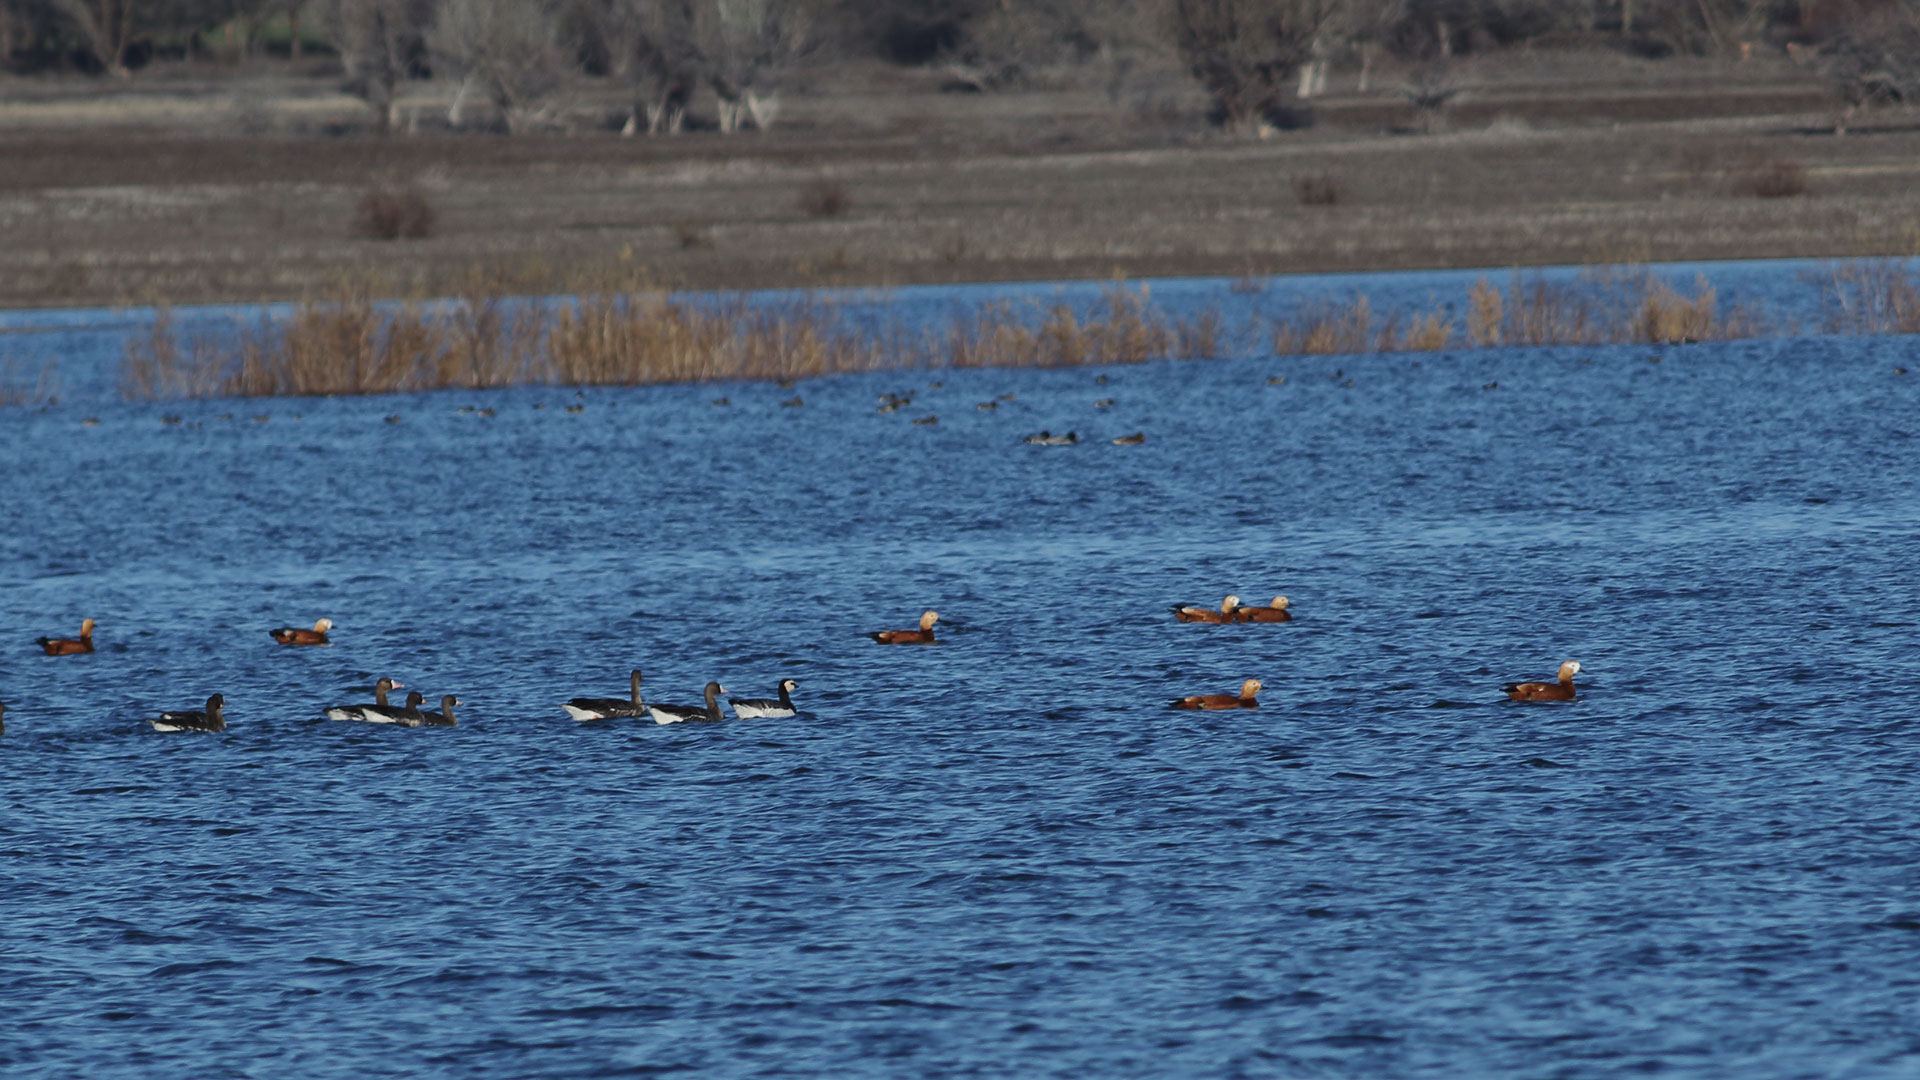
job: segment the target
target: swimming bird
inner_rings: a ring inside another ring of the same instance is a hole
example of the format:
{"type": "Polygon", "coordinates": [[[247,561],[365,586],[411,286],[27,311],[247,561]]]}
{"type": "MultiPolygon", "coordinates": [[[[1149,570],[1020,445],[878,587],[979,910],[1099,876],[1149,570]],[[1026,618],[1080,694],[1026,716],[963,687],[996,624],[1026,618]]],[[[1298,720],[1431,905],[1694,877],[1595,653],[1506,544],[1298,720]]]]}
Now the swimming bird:
{"type": "Polygon", "coordinates": [[[924,426],[929,425],[938,425],[938,415],[930,415],[922,418],[915,418],[911,424],[924,426]]]}
{"type": "Polygon", "coordinates": [[[78,639],[58,639],[45,637],[37,638],[36,642],[48,656],[68,655],[95,652],[92,635],[95,624],[91,618],[84,618],[78,639]]]}
{"type": "Polygon", "coordinates": [[[1093,407],[1103,409],[1111,407],[1116,403],[1114,398],[1105,398],[1096,401],[1093,407]]]}
{"type": "Polygon", "coordinates": [[[1072,445],[1079,441],[1076,433],[1071,431],[1064,435],[1053,435],[1047,429],[1037,434],[1026,436],[1022,441],[1029,444],[1053,446],[1072,445]]]}
{"type": "Polygon", "coordinates": [[[390,716],[397,712],[389,703],[387,695],[394,688],[404,688],[404,684],[387,677],[381,677],[375,685],[375,704],[328,707],[322,711],[330,720],[343,721],[396,722],[390,716]],[[377,719],[369,712],[376,712],[384,718],[377,719]]]}
{"type": "Polygon", "coordinates": [[[919,621],[919,629],[914,631],[896,630],[871,633],[869,636],[881,644],[929,644],[935,641],[933,626],[939,617],[936,611],[929,610],[924,612],[919,621]]]}
{"type": "MultiPolygon", "coordinates": [[[[429,726],[458,726],[454,714],[454,706],[464,703],[454,695],[444,695],[441,700],[441,711],[419,711],[417,707],[409,709],[412,715],[398,722],[410,727],[429,726]]],[[[417,705],[420,695],[415,691],[409,694],[409,706],[417,705]]]]}
{"type": "Polygon", "coordinates": [[[1235,595],[1229,595],[1224,598],[1218,611],[1194,605],[1176,605],[1172,609],[1176,616],[1177,621],[1185,623],[1225,623],[1233,621],[1235,609],[1239,607],[1239,598],[1235,595]]]}
{"type": "Polygon", "coordinates": [[[786,718],[796,715],[796,710],[791,700],[790,692],[798,687],[798,682],[789,678],[779,682],[779,696],[777,700],[763,699],[728,699],[737,718],[786,718]]]}
{"type": "Polygon", "coordinates": [[[4,719],[5,711],[5,706],[4,702],[0,702],[0,734],[5,734],[5,728],[4,719]]]}
{"type": "Polygon", "coordinates": [[[1581,670],[1581,665],[1574,661],[1568,661],[1559,666],[1556,682],[1527,682],[1507,684],[1502,687],[1512,701],[1559,701],[1574,700],[1576,691],[1572,677],[1581,670]]]}
{"type": "Polygon", "coordinates": [[[692,721],[719,721],[724,718],[717,697],[725,690],[718,682],[710,681],[705,688],[705,707],[656,705],[648,707],[650,714],[658,725],[692,721]]]}
{"type": "Polygon", "coordinates": [[[217,732],[224,731],[226,725],[222,713],[224,702],[222,695],[214,694],[207,701],[204,711],[163,712],[159,718],[148,721],[155,730],[161,732],[192,731],[217,732]]]}
{"type": "Polygon", "coordinates": [[[596,698],[577,697],[560,706],[577,721],[586,721],[613,718],[639,717],[648,715],[641,697],[642,672],[635,668],[630,675],[630,699],[596,698]]]}
{"type": "Polygon", "coordinates": [[[269,631],[270,636],[277,642],[284,645],[328,645],[328,631],[334,626],[329,618],[322,618],[317,620],[312,629],[288,628],[278,628],[269,631]]]}
{"type": "Polygon", "coordinates": [[[1114,445],[1134,445],[1143,444],[1146,440],[1143,432],[1137,432],[1132,434],[1115,438],[1111,440],[1114,445]]]}
{"type": "Polygon", "coordinates": [[[1232,615],[1232,622],[1266,622],[1273,623],[1291,621],[1293,617],[1288,609],[1290,601],[1284,596],[1276,596],[1270,606],[1243,606],[1236,608],[1232,615]]]}
{"type": "Polygon", "coordinates": [[[1243,683],[1238,695],[1228,694],[1195,695],[1173,700],[1171,708],[1186,710],[1221,710],[1257,708],[1256,694],[1262,689],[1262,683],[1256,679],[1248,679],[1243,683]]]}

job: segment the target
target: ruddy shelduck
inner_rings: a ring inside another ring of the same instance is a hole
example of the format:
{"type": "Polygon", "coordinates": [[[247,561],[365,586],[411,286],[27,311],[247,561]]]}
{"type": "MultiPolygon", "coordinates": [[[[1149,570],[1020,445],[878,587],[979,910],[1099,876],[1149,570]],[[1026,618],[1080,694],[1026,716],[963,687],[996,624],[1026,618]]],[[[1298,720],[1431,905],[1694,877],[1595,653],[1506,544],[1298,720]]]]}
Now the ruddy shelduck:
{"type": "Polygon", "coordinates": [[[328,631],[334,626],[329,618],[321,618],[316,621],[312,629],[292,628],[277,628],[269,631],[270,636],[277,642],[284,645],[328,645],[328,631]]]}
{"type": "Polygon", "coordinates": [[[1194,695],[1172,701],[1172,708],[1188,710],[1221,710],[1257,708],[1256,694],[1262,689],[1262,683],[1256,679],[1247,679],[1237,695],[1228,694],[1194,695]]]}
{"type": "Polygon", "coordinates": [[[1271,606],[1242,606],[1233,611],[1233,622],[1282,622],[1291,621],[1293,617],[1289,610],[1289,599],[1283,595],[1274,597],[1271,606]]]}
{"type": "Polygon", "coordinates": [[[82,622],[79,637],[74,639],[40,637],[35,642],[42,648],[46,655],[52,656],[91,653],[95,651],[92,639],[95,622],[90,618],[86,618],[82,622]]]}
{"type": "Polygon", "coordinates": [[[1218,611],[1195,605],[1177,605],[1172,608],[1178,621],[1185,623],[1225,623],[1234,621],[1234,612],[1239,606],[1239,598],[1234,595],[1229,595],[1224,598],[1218,611]]]}
{"type": "Polygon", "coordinates": [[[1577,691],[1572,677],[1581,670],[1581,665],[1574,661],[1568,661],[1560,665],[1556,682],[1527,682],[1507,684],[1503,688],[1512,701],[1565,701],[1574,699],[1577,691]]]}
{"type": "Polygon", "coordinates": [[[935,642],[933,627],[939,617],[936,611],[928,610],[920,617],[918,630],[899,630],[876,632],[868,635],[881,644],[930,644],[935,642]]]}

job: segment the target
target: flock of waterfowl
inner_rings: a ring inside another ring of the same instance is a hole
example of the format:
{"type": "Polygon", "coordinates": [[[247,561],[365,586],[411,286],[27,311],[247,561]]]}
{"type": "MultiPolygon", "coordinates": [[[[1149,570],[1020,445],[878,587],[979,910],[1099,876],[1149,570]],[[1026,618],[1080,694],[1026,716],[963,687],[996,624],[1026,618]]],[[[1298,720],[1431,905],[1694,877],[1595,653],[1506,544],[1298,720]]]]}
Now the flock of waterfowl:
{"type": "MultiPolygon", "coordinates": [[[[576,721],[650,718],[657,724],[724,720],[720,697],[726,690],[718,681],[708,681],[700,706],[660,705],[643,701],[641,670],[631,672],[628,698],[575,697],[559,707],[576,721]]],[[[410,690],[403,706],[391,705],[388,694],[406,685],[384,675],[376,682],[372,703],[325,707],[321,711],[328,719],[418,727],[457,726],[454,709],[463,702],[455,695],[442,696],[439,710],[424,710],[425,695],[410,690]]],[[[1294,620],[1289,599],[1280,594],[1267,606],[1243,606],[1236,595],[1227,595],[1217,608],[1187,604],[1172,607],[1176,620],[1183,623],[1282,623],[1294,620]]],[[[156,731],[224,731],[224,697],[217,693],[208,698],[203,709],[164,712],[148,721],[156,731]]],[[[1502,689],[1514,701],[1570,701],[1577,695],[1573,677],[1582,669],[1576,661],[1561,664],[1555,680],[1508,683],[1502,689]]],[[[798,715],[791,694],[800,684],[792,678],[780,680],[777,698],[726,698],[736,718],[783,718],[798,715]]],[[[1257,709],[1261,680],[1249,678],[1236,693],[1194,694],[1172,700],[1171,708],[1185,710],[1257,709]]],[[[936,644],[937,611],[929,610],[921,615],[916,629],[875,631],[867,636],[882,645],[936,644]]],[[[94,619],[86,618],[77,638],[36,638],[36,643],[48,657],[94,653],[94,619]]],[[[274,641],[287,646],[328,645],[332,621],[322,617],[310,628],[281,627],[267,631],[274,641]]],[[[0,732],[4,732],[5,703],[0,703],[0,732]]]]}

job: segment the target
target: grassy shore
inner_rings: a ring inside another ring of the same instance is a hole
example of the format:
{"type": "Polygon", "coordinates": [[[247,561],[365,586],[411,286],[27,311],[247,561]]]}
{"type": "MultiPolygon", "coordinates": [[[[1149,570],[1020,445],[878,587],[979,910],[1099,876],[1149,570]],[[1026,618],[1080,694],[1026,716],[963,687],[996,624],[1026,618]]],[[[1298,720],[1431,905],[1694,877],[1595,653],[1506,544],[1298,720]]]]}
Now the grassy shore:
{"type": "Polygon", "coordinates": [[[981,95],[940,94],[940,72],[871,68],[816,72],[810,91],[791,94],[781,124],[766,134],[623,139],[609,129],[514,137],[437,130],[443,88],[411,87],[406,115],[422,118],[419,134],[380,138],[354,130],[361,113],[323,77],[143,74],[129,85],[82,80],[0,80],[0,307],[294,300],[331,295],[336,281],[380,275],[393,297],[460,296],[475,265],[513,278],[523,294],[576,288],[579,267],[622,261],[663,287],[705,290],[1417,268],[1608,264],[1751,257],[1849,257],[1910,253],[1920,246],[1920,128],[1909,114],[1881,113],[1844,138],[1830,134],[1834,103],[1825,87],[1783,59],[1642,61],[1615,54],[1490,56],[1464,76],[1471,88],[1438,134],[1423,134],[1388,72],[1365,94],[1345,75],[1314,106],[1315,126],[1258,141],[1207,130],[1190,86],[1147,97],[1071,87],[981,95]],[[381,201],[417,202],[425,225],[382,224],[381,201]]]}

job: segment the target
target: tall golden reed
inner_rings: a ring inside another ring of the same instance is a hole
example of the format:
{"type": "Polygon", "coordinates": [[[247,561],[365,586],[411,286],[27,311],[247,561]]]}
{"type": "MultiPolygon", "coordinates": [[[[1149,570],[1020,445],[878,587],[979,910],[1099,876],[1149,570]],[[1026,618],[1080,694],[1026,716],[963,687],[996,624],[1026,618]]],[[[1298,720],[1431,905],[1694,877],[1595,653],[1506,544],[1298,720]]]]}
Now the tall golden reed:
{"type": "MultiPolygon", "coordinates": [[[[789,379],[891,367],[1041,367],[1130,364],[1171,357],[1206,359],[1227,350],[1217,308],[1175,319],[1151,305],[1149,289],[1113,283],[1090,310],[995,301],[951,316],[944,328],[914,333],[855,324],[829,303],[813,298],[774,305],[744,297],[682,298],[629,281],[564,300],[514,299],[512,279],[478,274],[460,299],[435,305],[378,303],[371,288],[344,289],[332,299],[302,303],[285,321],[256,320],[227,334],[181,337],[163,308],[144,335],[127,345],[120,373],[121,393],[131,399],[222,396],[354,395],[453,387],[480,388],[523,384],[628,385],[725,379],[789,379]]],[[[1746,338],[1770,331],[1762,312],[1725,305],[1703,275],[1689,293],[1644,270],[1593,272],[1570,284],[1516,274],[1504,291],[1480,277],[1469,289],[1463,324],[1448,307],[1378,317],[1368,296],[1312,303],[1273,326],[1272,350],[1281,355],[1348,354],[1522,345],[1668,344],[1746,338]]],[[[1867,334],[1920,332],[1920,290],[1903,260],[1871,260],[1835,265],[1818,278],[1828,331],[1867,334]]]]}

